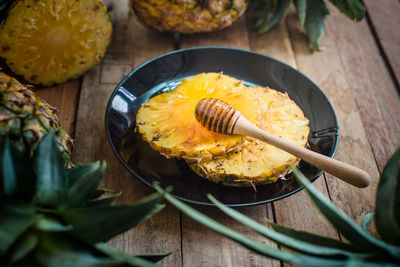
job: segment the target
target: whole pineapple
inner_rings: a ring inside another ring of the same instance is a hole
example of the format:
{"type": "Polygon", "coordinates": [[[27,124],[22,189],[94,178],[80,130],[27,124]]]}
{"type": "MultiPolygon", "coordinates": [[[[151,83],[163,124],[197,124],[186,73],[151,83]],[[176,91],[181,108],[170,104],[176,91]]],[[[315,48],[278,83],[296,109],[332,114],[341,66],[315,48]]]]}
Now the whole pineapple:
{"type": "Polygon", "coordinates": [[[105,190],[96,189],[105,173],[105,164],[97,162],[66,169],[65,164],[54,134],[50,133],[44,137],[42,142],[37,145],[33,158],[29,158],[11,143],[8,137],[0,136],[0,256],[3,266],[151,266],[169,253],[163,254],[139,256],[127,255],[103,243],[147,219],[162,209],[164,205],[160,204],[163,200],[162,195],[157,193],[149,196],[134,204],[118,205],[110,205],[120,194],[102,197],[105,190]]]}
{"type": "Polygon", "coordinates": [[[7,137],[22,151],[26,151],[29,156],[33,156],[33,152],[46,134],[51,131],[56,134],[59,145],[64,152],[64,156],[68,158],[71,150],[72,140],[64,131],[55,113],[57,110],[49,105],[28,88],[20,83],[15,79],[5,74],[0,72],[0,137],[7,137]]]}
{"type": "Polygon", "coordinates": [[[78,0],[74,1],[66,0],[16,0],[11,8],[0,29],[0,55],[14,73],[20,75],[28,82],[32,84],[47,86],[62,83],[70,79],[78,77],[98,63],[104,55],[111,38],[112,26],[106,8],[101,0],[78,0]]]}

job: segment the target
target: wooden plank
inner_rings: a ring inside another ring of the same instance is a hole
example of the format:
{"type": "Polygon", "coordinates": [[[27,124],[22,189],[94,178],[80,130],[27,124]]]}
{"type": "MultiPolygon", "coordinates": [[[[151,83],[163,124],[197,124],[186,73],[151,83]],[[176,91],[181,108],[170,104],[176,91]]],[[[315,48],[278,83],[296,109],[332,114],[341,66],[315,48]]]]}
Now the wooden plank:
{"type": "MultiPolygon", "coordinates": [[[[338,54],[343,47],[353,51],[356,47],[352,48],[345,39],[338,46],[333,35],[334,30],[328,26],[325,34],[319,44],[326,49],[324,51],[312,54],[304,37],[298,30],[298,20],[296,15],[292,13],[288,17],[288,26],[298,68],[302,72],[314,81],[328,97],[332,104],[336,113],[340,130],[340,134],[339,143],[335,158],[342,161],[355,165],[367,171],[371,175],[372,181],[370,186],[365,189],[356,188],[345,183],[327,174],[328,188],[332,201],[358,223],[360,223],[363,216],[374,209],[374,197],[379,174],[370,145],[367,138],[352,88],[347,80],[348,76],[345,74],[346,64],[341,61],[338,54]]],[[[332,16],[327,19],[327,25],[337,24],[343,17],[332,16]]],[[[342,27],[334,29],[341,32],[342,27]]],[[[332,13],[336,12],[331,7],[332,13]]]]}
{"type": "MultiPolygon", "coordinates": [[[[136,18],[129,13],[128,0],[123,1],[107,1],[110,7],[113,26],[113,38],[107,54],[101,65],[97,66],[84,76],[83,80],[76,126],[76,144],[73,156],[73,162],[88,162],[105,159],[107,163],[107,171],[103,186],[117,192],[124,192],[118,203],[132,203],[151,193],[151,190],[129,174],[117,160],[106,141],[104,126],[104,114],[108,99],[117,84],[126,73],[143,62],[173,49],[172,37],[165,35],[160,35],[146,28],[137,22],[136,18]]],[[[171,251],[175,252],[160,263],[166,266],[181,266],[180,213],[169,206],[154,217],[130,231],[111,240],[110,244],[115,247],[130,254],[144,254],[171,251]]]]}
{"type": "MultiPolygon", "coordinates": [[[[231,241],[195,223],[186,216],[182,216],[182,234],[183,266],[280,266],[279,261],[273,260],[266,258],[260,257],[252,253],[231,241]]],[[[229,46],[239,48],[249,49],[249,44],[245,20],[242,19],[231,27],[217,32],[203,34],[189,35],[182,36],[181,41],[181,48],[200,46],[211,46],[215,45],[222,46],[229,46]]],[[[261,237],[220,212],[214,208],[201,208],[200,211],[222,223],[238,231],[255,240],[271,245],[271,242],[261,237]]],[[[264,224],[264,218],[267,217],[272,220],[273,218],[271,205],[259,205],[259,206],[240,209],[240,211],[257,221],[264,224]]]]}
{"type": "MultiPolygon", "coordinates": [[[[338,238],[338,234],[326,220],[320,214],[304,190],[289,197],[273,203],[277,223],[290,227],[301,230],[309,231],[334,238],[338,238]]],[[[248,21],[249,37],[252,50],[275,58],[295,68],[298,68],[295,55],[286,24],[282,23],[278,25],[266,34],[259,35],[255,31],[253,26],[255,23],[254,18],[248,16],[248,21]]],[[[328,194],[324,176],[322,176],[317,180],[313,184],[328,197],[328,194]]]]}
{"type": "Polygon", "coordinates": [[[75,118],[78,98],[79,96],[81,79],[77,79],[68,82],[64,84],[46,88],[39,89],[35,90],[35,93],[45,100],[51,105],[57,108],[58,112],[57,114],[66,132],[72,137],[74,136],[75,118]]]}
{"type": "Polygon", "coordinates": [[[378,38],[377,38],[383,50],[385,57],[389,64],[392,72],[396,81],[398,91],[400,94],[400,31],[398,27],[400,24],[400,2],[397,0],[387,0],[383,1],[369,0],[364,0],[368,15],[372,25],[378,38]]]}
{"type": "Polygon", "coordinates": [[[342,62],[343,72],[354,95],[362,121],[380,171],[382,171],[387,160],[400,145],[400,107],[399,98],[393,86],[370,30],[365,20],[358,23],[354,23],[344,17],[336,10],[332,8],[331,16],[327,24],[327,32],[334,41],[337,48],[337,55],[342,62]]]}

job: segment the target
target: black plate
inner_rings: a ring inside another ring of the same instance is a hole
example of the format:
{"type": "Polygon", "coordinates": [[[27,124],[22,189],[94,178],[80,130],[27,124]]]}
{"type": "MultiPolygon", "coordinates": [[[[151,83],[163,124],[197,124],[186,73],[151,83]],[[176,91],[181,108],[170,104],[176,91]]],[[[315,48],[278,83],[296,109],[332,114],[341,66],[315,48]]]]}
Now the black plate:
{"type": "MultiPolygon", "coordinates": [[[[244,81],[246,85],[268,86],[277,90],[288,93],[289,97],[299,105],[310,122],[311,133],[308,140],[310,149],[332,157],[336,149],[338,138],[338,129],[336,117],[330,102],[317,86],[301,73],[289,66],[272,58],[251,51],[220,47],[201,47],[174,51],[149,61],[133,71],[117,86],[110,99],[105,113],[105,123],[108,140],[114,152],[123,165],[135,176],[151,188],[154,181],[164,187],[173,185],[173,195],[187,202],[206,205],[212,205],[205,194],[210,193],[225,204],[232,206],[247,206],[270,202],[286,197],[302,189],[292,176],[288,174],[287,179],[268,185],[257,186],[256,192],[251,188],[236,188],[219,185],[207,181],[198,176],[188,168],[184,162],[173,160],[169,162],[158,158],[158,152],[148,151],[148,147],[138,138],[132,138],[127,142],[122,143],[124,136],[131,136],[131,128],[135,122],[136,113],[142,104],[155,94],[172,89],[183,79],[202,72],[220,72],[244,81]],[[130,153],[124,161],[121,150],[130,153]]],[[[301,171],[312,181],[318,178],[322,172],[309,164],[301,161],[300,166],[301,171]]]]}

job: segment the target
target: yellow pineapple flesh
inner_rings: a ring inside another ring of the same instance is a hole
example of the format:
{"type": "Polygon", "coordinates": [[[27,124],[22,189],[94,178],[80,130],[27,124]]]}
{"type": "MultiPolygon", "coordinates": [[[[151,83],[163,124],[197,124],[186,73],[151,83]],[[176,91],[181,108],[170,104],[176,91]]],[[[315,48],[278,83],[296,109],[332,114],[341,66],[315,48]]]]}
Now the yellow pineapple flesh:
{"type": "MultiPolygon", "coordinates": [[[[290,171],[290,167],[298,163],[299,159],[294,156],[271,145],[267,144],[253,138],[248,145],[242,147],[243,150],[221,156],[208,161],[202,161],[198,163],[189,163],[189,165],[195,172],[211,181],[231,186],[251,186],[274,182],[290,171]]],[[[256,102],[251,106],[259,112],[256,125],[266,131],[274,135],[300,146],[306,146],[309,132],[308,121],[301,110],[287,95],[268,88],[254,87],[248,87],[248,93],[256,97],[256,102]]]]}
{"type": "Polygon", "coordinates": [[[0,57],[4,58],[7,64],[14,73],[20,75],[29,83],[46,86],[65,82],[70,79],[78,77],[98,63],[103,56],[110,41],[112,28],[109,16],[104,5],[101,0],[78,0],[74,1],[62,0],[25,0],[16,2],[14,6],[9,12],[7,17],[0,30],[0,57]]]}
{"type": "Polygon", "coordinates": [[[218,98],[228,103],[234,107],[247,117],[251,122],[255,123],[257,118],[258,112],[254,107],[254,96],[247,93],[247,87],[242,84],[242,82],[221,73],[203,73],[184,80],[174,90],[160,94],[151,98],[148,102],[144,103],[138,112],[136,120],[136,126],[143,139],[149,143],[153,149],[157,150],[166,157],[174,157],[183,158],[191,162],[198,162],[239,150],[246,142],[244,138],[240,136],[227,136],[211,132],[201,126],[195,119],[195,108],[199,100],[208,97],[218,98]]]}

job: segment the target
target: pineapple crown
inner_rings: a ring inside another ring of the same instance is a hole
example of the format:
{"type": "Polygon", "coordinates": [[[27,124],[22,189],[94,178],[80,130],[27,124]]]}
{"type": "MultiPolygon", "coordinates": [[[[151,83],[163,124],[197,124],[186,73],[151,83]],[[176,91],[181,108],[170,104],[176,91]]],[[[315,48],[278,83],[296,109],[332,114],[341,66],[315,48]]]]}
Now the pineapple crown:
{"type": "Polygon", "coordinates": [[[37,147],[33,157],[29,158],[27,154],[20,150],[6,137],[0,136],[0,257],[6,265],[21,266],[93,266],[99,264],[106,266],[151,266],[169,253],[163,254],[140,256],[133,256],[124,254],[115,249],[109,247],[103,243],[147,219],[164,207],[162,194],[156,193],[145,198],[135,204],[123,205],[110,205],[120,194],[101,197],[106,191],[97,188],[105,173],[106,164],[97,162],[78,166],[71,168],[65,168],[65,161],[54,133],[49,133],[37,147]]]}
{"type": "Polygon", "coordinates": [[[380,179],[376,201],[376,213],[368,213],[364,218],[360,227],[342,211],[336,207],[321,193],[309,181],[297,168],[292,169],[296,180],[304,187],[311,199],[319,210],[331,224],[347,241],[343,242],[330,238],[321,236],[308,232],[300,231],[282,226],[267,220],[272,229],[257,222],[237,211],[224,205],[210,195],[208,197],[219,209],[234,219],[283,247],[290,249],[283,250],[252,240],[206,216],[175,198],[156,185],[157,190],[165,195],[166,200],[193,219],[211,229],[235,241],[250,250],[261,255],[304,266],[399,266],[400,260],[400,150],[399,148],[386,165],[380,179]],[[376,228],[381,237],[381,240],[367,232],[374,217],[376,228]]]}

